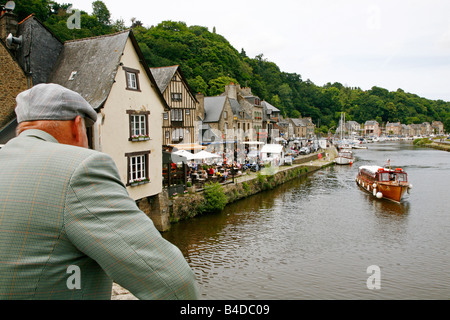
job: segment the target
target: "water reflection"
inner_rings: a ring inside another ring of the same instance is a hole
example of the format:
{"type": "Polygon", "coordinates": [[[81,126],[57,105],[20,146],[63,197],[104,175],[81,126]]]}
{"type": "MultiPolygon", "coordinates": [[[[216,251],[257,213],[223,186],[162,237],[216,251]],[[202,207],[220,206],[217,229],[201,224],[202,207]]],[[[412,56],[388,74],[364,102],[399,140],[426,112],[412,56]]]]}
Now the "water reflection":
{"type": "Polygon", "coordinates": [[[447,247],[450,242],[448,206],[445,201],[450,171],[449,153],[437,153],[430,149],[418,150],[408,145],[391,143],[383,145],[372,144],[368,150],[356,150],[355,155],[357,160],[353,166],[338,166],[330,167],[303,178],[294,180],[276,188],[230,205],[220,214],[207,215],[173,225],[170,232],[164,233],[164,237],[179,247],[192,267],[198,279],[203,299],[405,299],[450,298],[450,258],[447,247]],[[354,180],[360,165],[382,165],[388,157],[408,172],[410,181],[415,185],[410,195],[400,203],[375,198],[358,188],[354,180]],[[375,292],[368,290],[364,284],[367,279],[366,268],[374,263],[383,269],[382,290],[375,292]]]}

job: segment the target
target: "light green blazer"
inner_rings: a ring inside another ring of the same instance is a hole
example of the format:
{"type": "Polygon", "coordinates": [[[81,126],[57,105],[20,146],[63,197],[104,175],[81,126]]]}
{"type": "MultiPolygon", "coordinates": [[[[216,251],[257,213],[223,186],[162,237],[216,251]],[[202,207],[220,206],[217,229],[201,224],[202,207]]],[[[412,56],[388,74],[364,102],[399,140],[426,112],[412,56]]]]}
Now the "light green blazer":
{"type": "Polygon", "coordinates": [[[50,135],[39,130],[27,130],[7,143],[0,151],[0,299],[110,299],[113,280],[141,299],[197,299],[198,295],[194,274],[178,248],[162,238],[150,219],[140,210],[129,196],[113,161],[108,155],[92,150],[60,144],[50,135]]]}

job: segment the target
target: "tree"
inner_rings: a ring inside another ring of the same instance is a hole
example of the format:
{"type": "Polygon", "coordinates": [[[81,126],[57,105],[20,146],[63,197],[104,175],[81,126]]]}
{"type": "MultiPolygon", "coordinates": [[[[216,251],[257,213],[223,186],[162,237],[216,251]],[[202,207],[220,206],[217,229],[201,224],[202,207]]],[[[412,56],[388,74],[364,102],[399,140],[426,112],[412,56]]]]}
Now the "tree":
{"type": "Polygon", "coordinates": [[[187,80],[189,85],[193,91],[193,92],[205,94],[203,95],[207,95],[208,85],[201,76],[197,76],[193,79],[189,79],[187,80]]]}
{"type": "Polygon", "coordinates": [[[107,7],[102,1],[98,0],[92,3],[93,12],[93,15],[96,16],[99,22],[100,23],[106,26],[108,26],[111,24],[110,20],[111,16],[110,12],[107,7]]]}
{"type": "Polygon", "coordinates": [[[225,86],[230,84],[231,83],[236,83],[238,82],[234,79],[229,77],[222,76],[215,79],[209,81],[209,88],[208,92],[210,96],[215,96],[220,94],[224,92],[225,90],[225,86]]]}

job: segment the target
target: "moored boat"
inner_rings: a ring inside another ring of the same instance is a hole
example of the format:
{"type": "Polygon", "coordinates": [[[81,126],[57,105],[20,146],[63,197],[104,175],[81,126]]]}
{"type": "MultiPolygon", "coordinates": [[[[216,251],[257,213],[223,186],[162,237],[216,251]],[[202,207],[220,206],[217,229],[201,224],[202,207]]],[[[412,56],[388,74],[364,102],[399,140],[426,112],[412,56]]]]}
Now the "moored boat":
{"type": "Polygon", "coordinates": [[[359,167],[356,179],[356,183],[364,190],[368,192],[378,199],[387,199],[396,202],[400,202],[405,193],[410,191],[412,187],[407,178],[407,173],[400,168],[393,169],[376,166],[362,166],[359,167]]]}
{"type": "Polygon", "coordinates": [[[349,165],[353,164],[354,160],[352,151],[346,149],[342,149],[344,150],[339,151],[337,157],[336,155],[335,162],[336,164],[345,165],[349,165]]]}

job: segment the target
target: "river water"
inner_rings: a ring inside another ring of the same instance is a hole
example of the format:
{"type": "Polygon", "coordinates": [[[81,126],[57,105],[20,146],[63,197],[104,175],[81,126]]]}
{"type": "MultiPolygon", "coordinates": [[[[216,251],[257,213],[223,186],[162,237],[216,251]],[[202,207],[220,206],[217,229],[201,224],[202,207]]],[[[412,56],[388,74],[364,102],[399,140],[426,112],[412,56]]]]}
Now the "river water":
{"type": "Polygon", "coordinates": [[[339,299],[450,299],[450,208],[449,204],[450,170],[450,153],[431,149],[414,147],[410,142],[383,142],[368,145],[368,150],[353,150],[357,161],[351,166],[333,166],[283,185],[277,188],[231,204],[220,214],[205,215],[173,225],[164,237],[179,247],[197,276],[202,299],[250,300],[339,299]],[[413,186],[411,193],[399,204],[373,198],[356,185],[355,179],[359,165],[384,165],[389,158],[393,167],[401,167],[406,171],[413,186]],[[368,289],[367,280],[373,274],[367,270],[369,266],[379,266],[380,289],[368,289]]]}

